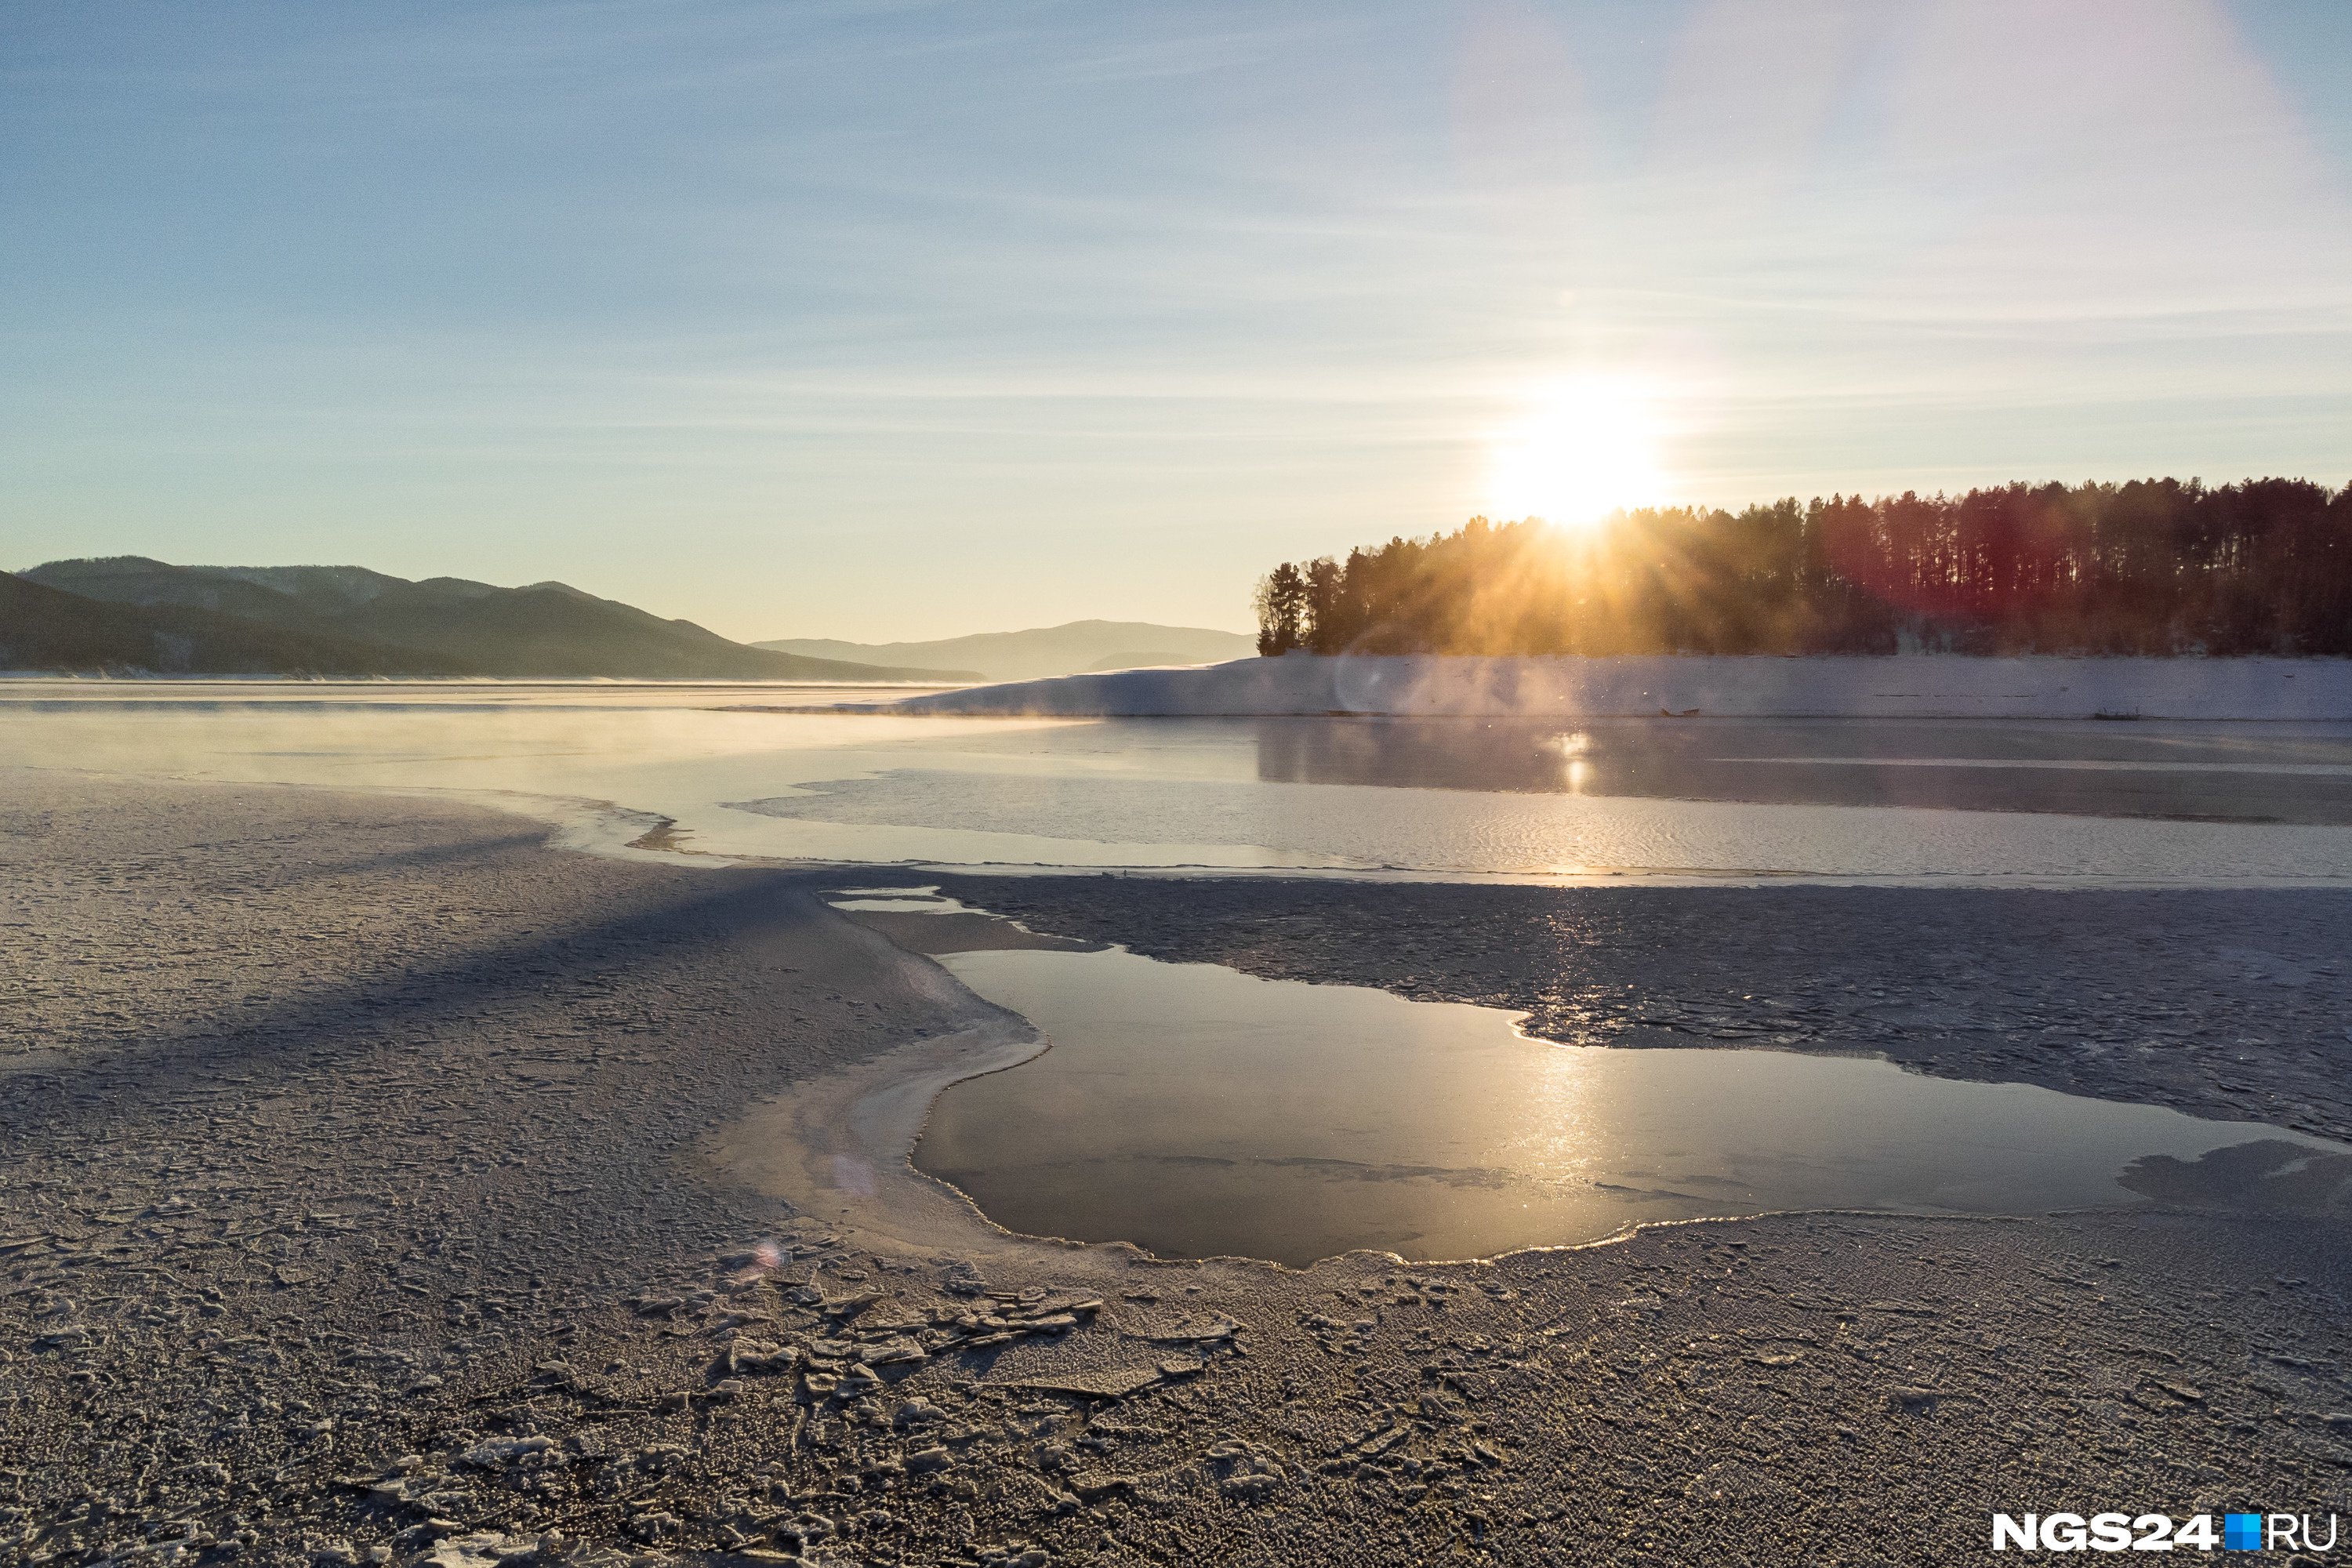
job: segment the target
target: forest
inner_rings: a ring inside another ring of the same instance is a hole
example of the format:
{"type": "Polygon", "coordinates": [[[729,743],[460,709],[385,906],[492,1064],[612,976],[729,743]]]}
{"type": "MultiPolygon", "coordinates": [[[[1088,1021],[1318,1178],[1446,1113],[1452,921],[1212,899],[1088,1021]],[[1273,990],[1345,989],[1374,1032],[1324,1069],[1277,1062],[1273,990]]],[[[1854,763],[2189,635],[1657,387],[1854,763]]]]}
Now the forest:
{"type": "Polygon", "coordinates": [[[1954,495],[1784,500],[1738,510],[1673,508],[1622,511],[1586,530],[1475,518],[1457,531],[1351,550],[1346,557],[1280,563],[1256,585],[1260,652],[1484,655],[2030,653],[2242,656],[2352,654],[2352,490],[2273,478],[2217,487],[2169,479],[2072,485],[2015,483],[1954,495]]]}

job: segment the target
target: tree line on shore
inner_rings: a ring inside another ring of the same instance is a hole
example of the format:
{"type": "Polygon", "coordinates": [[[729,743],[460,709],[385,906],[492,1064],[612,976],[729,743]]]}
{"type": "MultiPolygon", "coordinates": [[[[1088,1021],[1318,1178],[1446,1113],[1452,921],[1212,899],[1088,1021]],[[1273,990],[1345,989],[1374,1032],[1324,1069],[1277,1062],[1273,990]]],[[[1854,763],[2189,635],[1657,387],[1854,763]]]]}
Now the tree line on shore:
{"type": "Polygon", "coordinates": [[[1277,566],[1256,585],[1259,653],[1433,653],[1478,655],[2030,653],[2352,655],[2352,490],[2273,478],[2216,487],[2168,479],[2076,485],[2013,483],[1955,495],[1791,499],[1741,509],[1656,508],[1621,512],[1587,530],[1474,518],[1460,529],[1277,566]]]}

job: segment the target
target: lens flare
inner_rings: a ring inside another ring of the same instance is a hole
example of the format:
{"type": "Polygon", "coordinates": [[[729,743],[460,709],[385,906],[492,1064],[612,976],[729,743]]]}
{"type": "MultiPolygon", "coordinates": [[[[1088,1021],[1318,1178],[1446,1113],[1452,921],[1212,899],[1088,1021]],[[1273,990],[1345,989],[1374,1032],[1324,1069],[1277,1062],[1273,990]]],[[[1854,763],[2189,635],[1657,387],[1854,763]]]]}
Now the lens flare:
{"type": "Polygon", "coordinates": [[[1629,383],[1579,383],[1555,392],[1532,416],[1496,444],[1490,491],[1500,517],[1539,517],[1561,527],[1590,528],[1615,510],[1659,502],[1663,489],[1658,425],[1646,393],[1629,383]]]}

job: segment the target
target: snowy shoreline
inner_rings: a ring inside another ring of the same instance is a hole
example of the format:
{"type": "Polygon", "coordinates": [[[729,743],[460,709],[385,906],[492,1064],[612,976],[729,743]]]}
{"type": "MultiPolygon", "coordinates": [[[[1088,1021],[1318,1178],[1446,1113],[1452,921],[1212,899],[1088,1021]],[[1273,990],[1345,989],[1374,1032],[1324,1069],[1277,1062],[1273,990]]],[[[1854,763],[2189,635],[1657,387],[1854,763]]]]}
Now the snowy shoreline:
{"type": "Polygon", "coordinates": [[[2043,719],[2125,718],[2315,721],[2352,720],[2352,659],[2079,658],[1671,656],[1500,658],[1413,656],[1293,656],[1207,666],[1165,667],[973,687],[909,699],[889,708],[898,713],[1098,716],[1282,716],[1336,714],[1521,717],[1708,716],[2043,719]]]}

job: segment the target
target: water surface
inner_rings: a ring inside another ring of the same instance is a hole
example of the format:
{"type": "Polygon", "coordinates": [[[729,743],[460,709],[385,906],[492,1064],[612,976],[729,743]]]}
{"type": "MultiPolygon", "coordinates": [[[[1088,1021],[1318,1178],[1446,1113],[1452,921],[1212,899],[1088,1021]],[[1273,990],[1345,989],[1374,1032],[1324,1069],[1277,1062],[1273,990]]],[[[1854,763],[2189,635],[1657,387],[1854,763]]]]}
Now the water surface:
{"type": "MultiPolygon", "coordinates": [[[[1047,1053],[1020,1067],[952,1086],[938,1100],[914,1157],[919,1168],[967,1192],[992,1220],[1024,1234],[1135,1243],[1164,1257],[1253,1256],[1297,1266],[1359,1247],[1430,1260],[1597,1239],[1634,1222],[1821,1209],[1983,1215],[2174,1204],[2303,1213],[2336,1212],[2352,1180],[2352,1148],[2257,1124],[2203,1121],[2159,1107],[2105,1101],[2025,1085],[1951,1081],[1910,1073],[1880,1060],[1749,1049],[1604,1048],[1557,1045],[1519,1035],[1515,1014],[1465,1005],[1412,1002],[1379,990],[1259,979],[1215,965],[1163,963],[1126,951],[946,951],[938,959],[976,993],[1032,1020],[1051,1040],[1047,1053]]],[[[956,910],[958,905],[862,900],[845,907],[956,910]]]]}
{"type": "Polygon", "coordinates": [[[1378,872],[1452,877],[1772,879],[1990,885],[2342,885],[2352,872],[2352,725],[1920,721],[1615,720],[1572,727],[1475,720],[1005,720],[766,711],[839,689],[578,683],[203,682],[0,681],[0,763],[152,776],[450,794],[557,816],[551,803],[608,805],[621,812],[586,841],[614,848],[667,818],[667,846],[723,856],[913,865],[1378,872]]]}

